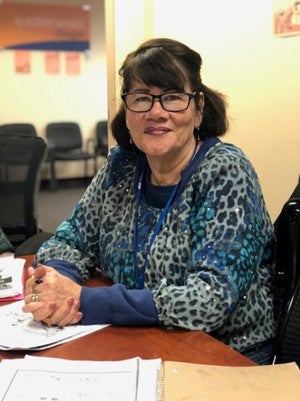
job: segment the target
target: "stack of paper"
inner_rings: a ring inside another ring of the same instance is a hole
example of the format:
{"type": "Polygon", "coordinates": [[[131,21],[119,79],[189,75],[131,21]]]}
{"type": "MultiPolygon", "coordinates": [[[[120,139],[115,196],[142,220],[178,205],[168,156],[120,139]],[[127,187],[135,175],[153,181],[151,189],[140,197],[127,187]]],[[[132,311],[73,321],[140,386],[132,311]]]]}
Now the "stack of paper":
{"type": "Polygon", "coordinates": [[[23,259],[16,259],[12,256],[7,257],[0,257],[0,301],[4,301],[17,300],[23,299],[23,271],[25,260],[23,259]]]}
{"type": "Polygon", "coordinates": [[[0,350],[40,350],[52,347],[60,344],[83,336],[108,326],[109,325],[81,325],[67,326],[63,328],[52,326],[48,326],[40,322],[35,321],[30,313],[26,313],[22,312],[22,306],[24,305],[24,301],[19,301],[0,307],[0,319],[1,323],[0,338],[0,350]]]}
{"type": "Polygon", "coordinates": [[[76,401],[88,400],[95,401],[156,401],[156,388],[157,378],[161,363],[161,359],[145,360],[137,358],[121,361],[106,362],[90,361],[72,361],[54,358],[32,357],[28,356],[23,359],[9,360],[2,361],[0,365],[0,374],[1,378],[0,389],[0,400],[5,401],[28,400],[53,400],[76,401]]]}

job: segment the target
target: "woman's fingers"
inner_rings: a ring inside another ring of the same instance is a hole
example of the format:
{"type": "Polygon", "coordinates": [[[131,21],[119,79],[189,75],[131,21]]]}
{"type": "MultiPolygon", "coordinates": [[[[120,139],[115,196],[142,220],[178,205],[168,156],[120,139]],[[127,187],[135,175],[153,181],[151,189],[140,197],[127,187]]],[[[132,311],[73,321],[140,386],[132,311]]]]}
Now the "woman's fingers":
{"type": "Polygon", "coordinates": [[[67,324],[72,325],[78,324],[81,321],[83,317],[83,313],[79,311],[78,311],[71,322],[67,324]]]}
{"type": "Polygon", "coordinates": [[[35,279],[41,279],[48,273],[54,271],[54,269],[48,266],[47,266],[40,264],[36,267],[36,268],[34,272],[35,279]]]}
{"type": "Polygon", "coordinates": [[[34,274],[35,270],[31,265],[28,269],[28,273],[29,277],[32,277],[34,274]]]}
{"type": "Polygon", "coordinates": [[[62,327],[66,325],[76,324],[81,320],[82,314],[79,310],[80,304],[79,300],[82,287],[68,278],[60,274],[52,268],[44,265],[39,265],[35,270],[30,272],[31,277],[27,280],[25,288],[25,305],[22,310],[26,313],[32,313],[35,320],[42,321],[49,325],[57,325],[62,327]]]}
{"type": "Polygon", "coordinates": [[[26,302],[22,309],[26,313],[31,313],[36,321],[42,321],[48,325],[56,325],[60,327],[77,324],[82,318],[82,312],[79,311],[80,306],[80,302],[71,297],[67,298],[59,308],[54,302],[48,303],[38,299],[34,301],[32,298],[32,294],[26,297],[27,304],[26,302]]]}
{"type": "Polygon", "coordinates": [[[52,315],[52,314],[56,308],[56,304],[54,303],[50,303],[48,304],[42,301],[38,301],[34,302],[30,302],[24,305],[22,309],[23,313],[32,313],[34,319],[38,321],[44,320],[45,319],[52,315]]]}
{"type": "Polygon", "coordinates": [[[56,309],[54,313],[50,316],[50,319],[51,325],[57,325],[61,327],[68,325],[74,324],[78,323],[81,319],[82,318],[82,314],[79,310],[80,304],[78,300],[74,300],[74,298],[70,297],[65,300],[65,301],[60,307],[56,309]]]}
{"type": "Polygon", "coordinates": [[[38,266],[35,270],[31,265],[28,269],[29,278],[26,280],[25,285],[25,295],[27,295],[32,292],[35,288],[36,285],[43,282],[43,278],[45,277],[46,273],[52,271],[53,269],[43,265],[38,265],[38,266]]]}

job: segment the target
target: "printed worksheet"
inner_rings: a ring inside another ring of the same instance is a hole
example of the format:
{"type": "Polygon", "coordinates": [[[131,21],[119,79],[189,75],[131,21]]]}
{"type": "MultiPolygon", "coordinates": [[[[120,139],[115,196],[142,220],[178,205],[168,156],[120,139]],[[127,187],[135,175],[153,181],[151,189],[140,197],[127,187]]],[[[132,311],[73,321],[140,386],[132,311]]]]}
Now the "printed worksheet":
{"type": "Polygon", "coordinates": [[[143,360],[137,357],[128,360],[107,362],[91,361],[71,361],[62,359],[27,356],[23,359],[2,361],[0,365],[1,382],[0,387],[0,401],[21,401],[25,400],[50,401],[156,401],[156,386],[158,374],[161,364],[161,359],[143,360]]]}
{"type": "Polygon", "coordinates": [[[15,300],[23,299],[23,271],[25,260],[17,258],[15,259],[12,255],[7,257],[0,257],[0,301],[15,300]]]}
{"type": "Polygon", "coordinates": [[[68,326],[61,328],[53,326],[48,326],[41,322],[35,321],[30,313],[24,313],[22,310],[22,306],[24,305],[24,301],[18,301],[0,307],[0,319],[1,323],[0,338],[0,350],[40,350],[52,347],[57,345],[83,336],[101,329],[109,325],[78,325],[68,326]]]}

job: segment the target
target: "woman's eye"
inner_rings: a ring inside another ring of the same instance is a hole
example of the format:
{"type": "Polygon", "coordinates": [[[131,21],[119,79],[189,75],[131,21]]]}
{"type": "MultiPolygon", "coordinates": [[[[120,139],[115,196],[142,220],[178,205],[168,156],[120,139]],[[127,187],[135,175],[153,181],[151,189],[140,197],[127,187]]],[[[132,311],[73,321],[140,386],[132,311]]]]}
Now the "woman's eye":
{"type": "Polygon", "coordinates": [[[147,102],[151,102],[151,98],[148,96],[141,96],[143,95],[136,97],[135,102],[139,103],[143,102],[143,103],[147,102]]]}
{"type": "Polygon", "coordinates": [[[171,101],[176,101],[180,100],[180,95],[178,94],[174,94],[174,93],[172,94],[168,94],[164,96],[164,101],[173,102],[171,101]]]}

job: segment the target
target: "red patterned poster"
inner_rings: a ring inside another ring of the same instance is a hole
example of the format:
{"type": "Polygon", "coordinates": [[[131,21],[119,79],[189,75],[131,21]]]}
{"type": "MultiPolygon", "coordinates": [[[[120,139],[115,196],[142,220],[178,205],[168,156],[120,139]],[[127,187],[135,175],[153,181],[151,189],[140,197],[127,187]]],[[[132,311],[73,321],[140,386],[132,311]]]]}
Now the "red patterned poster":
{"type": "Polygon", "coordinates": [[[277,36],[291,36],[300,34],[300,0],[274,0],[274,34],[277,36]]]}

